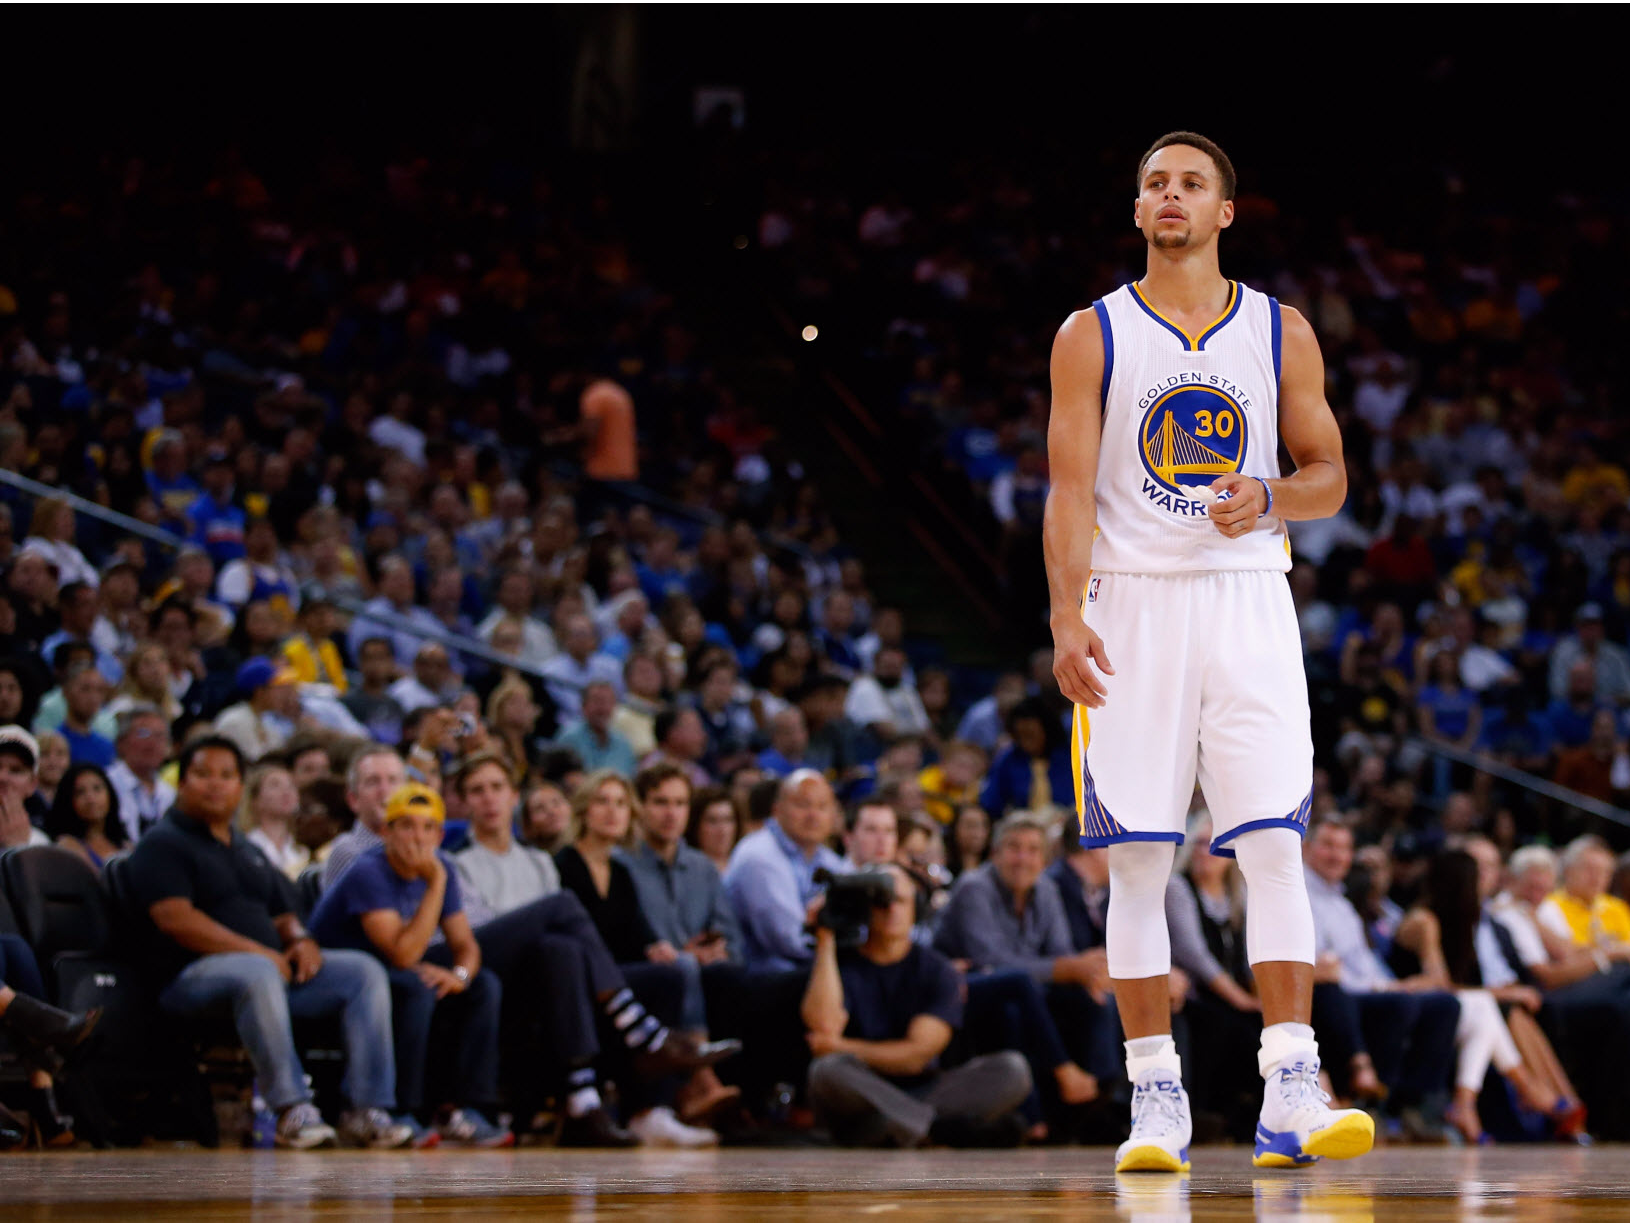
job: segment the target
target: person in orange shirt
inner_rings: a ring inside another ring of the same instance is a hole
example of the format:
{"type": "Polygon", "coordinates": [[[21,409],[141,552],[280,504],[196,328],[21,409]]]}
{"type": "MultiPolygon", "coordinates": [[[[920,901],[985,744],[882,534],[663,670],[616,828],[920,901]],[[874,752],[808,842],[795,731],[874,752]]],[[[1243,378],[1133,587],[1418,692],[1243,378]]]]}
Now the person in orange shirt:
{"type": "Polygon", "coordinates": [[[584,447],[584,469],[587,476],[593,480],[633,482],[638,479],[635,408],[632,398],[621,385],[606,377],[589,382],[580,396],[580,426],[584,447]]]}

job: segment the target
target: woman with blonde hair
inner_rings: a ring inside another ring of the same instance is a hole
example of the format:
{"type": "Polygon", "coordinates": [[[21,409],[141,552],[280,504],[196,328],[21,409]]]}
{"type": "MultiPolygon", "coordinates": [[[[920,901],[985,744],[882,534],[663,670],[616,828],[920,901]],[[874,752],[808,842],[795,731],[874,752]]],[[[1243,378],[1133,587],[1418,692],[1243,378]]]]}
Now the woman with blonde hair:
{"type": "Polygon", "coordinates": [[[511,764],[512,775],[518,784],[522,782],[538,756],[534,733],[540,711],[529,684],[518,676],[511,675],[501,680],[488,696],[485,711],[490,738],[501,748],[511,764]]]}
{"type": "Polygon", "coordinates": [[[30,523],[30,535],[24,540],[22,551],[36,553],[56,567],[59,587],[72,582],[83,582],[95,589],[100,587],[100,575],[73,542],[75,534],[75,516],[70,504],[62,498],[47,498],[36,504],[30,523]]]}
{"type": "Polygon", "coordinates": [[[291,771],[280,764],[262,764],[249,771],[238,823],[247,840],[259,850],[275,868],[292,880],[296,880],[311,861],[311,851],[294,836],[294,820],[300,808],[300,794],[291,771]]]}
{"type": "MultiPolygon", "coordinates": [[[[623,970],[637,996],[654,996],[660,992],[679,999],[678,1013],[658,1016],[672,1026],[706,1040],[706,1018],[700,971],[687,972],[672,944],[658,939],[640,905],[632,872],[612,851],[631,846],[633,825],[641,806],[632,782],[612,770],[590,772],[572,795],[572,842],[554,856],[562,887],[574,893],[584,905],[611,954],[623,970]]],[[[676,1145],[697,1146],[717,1144],[718,1136],[713,1130],[686,1125],[674,1118],[676,1145]]],[[[640,1134],[651,1109],[632,1120],[630,1128],[640,1134]]]]}
{"type": "Polygon", "coordinates": [[[173,724],[181,715],[182,707],[171,686],[168,657],[164,646],[156,641],[149,640],[137,646],[127,661],[124,677],[106,709],[115,717],[134,707],[151,705],[161,712],[166,721],[173,724]]]}

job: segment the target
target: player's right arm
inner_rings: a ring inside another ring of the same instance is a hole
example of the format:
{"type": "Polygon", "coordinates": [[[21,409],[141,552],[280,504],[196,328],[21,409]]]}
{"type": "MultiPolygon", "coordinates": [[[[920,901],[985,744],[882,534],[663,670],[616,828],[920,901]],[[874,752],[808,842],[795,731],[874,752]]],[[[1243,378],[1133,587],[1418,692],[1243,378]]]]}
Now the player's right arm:
{"type": "Polygon", "coordinates": [[[1113,675],[1101,638],[1083,622],[1081,600],[1092,567],[1092,547],[1096,526],[1095,488],[1101,431],[1104,346],[1098,315],[1090,309],[1074,312],[1057,333],[1051,357],[1052,399],[1048,438],[1050,488],[1045,509],[1043,543],[1050,595],[1050,621],[1055,650],[1054,672],[1065,698],[1094,709],[1103,706],[1107,692],[1096,670],[1113,675]]]}

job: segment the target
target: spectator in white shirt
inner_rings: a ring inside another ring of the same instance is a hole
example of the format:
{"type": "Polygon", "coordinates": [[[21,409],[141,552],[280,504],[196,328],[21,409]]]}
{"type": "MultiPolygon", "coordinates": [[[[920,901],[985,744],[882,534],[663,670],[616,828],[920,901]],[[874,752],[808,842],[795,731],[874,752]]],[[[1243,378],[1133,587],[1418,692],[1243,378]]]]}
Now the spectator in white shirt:
{"type": "Polygon", "coordinates": [[[903,651],[895,647],[886,647],[879,650],[875,661],[873,674],[855,679],[845,701],[845,716],[857,725],[866,728],[887,743],[903,735],[922,735],[929,729],[929,719],[915,688],[905,677],[906,657],[903,651]]]}
{"type": "Polygon", "coordinates": [[[159,769],[170,754],[171,738],[168,721],[157,707],[137,705],[120,714],[115,745],[117,758],[107,772],[117,798],[119,814],[132,843],[156,823],[176,801],[176,789],[159,775],[159,769]]]}
{"type": "Polygon", "coordinates": [[[310,851],[295,839],[291,825],[299,808],[300,796],[291,771],[279,764],[264,764],[252,770],[246,783],[244,805],[240,817],[240,826],[246,834],[246,839],[260,851],[274,867],[291,880],[295,880],[310,863],[310,851]]]}
{"type": "Polygon", "coordinates": [[[600,680],[610,683],[620,695],[622,691],[622,668],[615,658],[597,652],[598,638],[589,615],[576,613],[566,617],[561,629],[562,652],[542,667],[549,693],[555,701],[562,725],[581,717],[582,692],[589,683],[600,680]]]}
{"type": "Polygon", "coordinates": [[[506,622],[518,622],[523,630],[518,655],[520,660],[534,667],[541,667],[559,652],[554,635],[548,626],[533,615],[534,585],[531,575],[523,569],[510,569],[501,576],[496,593],[496,608],[476,627],[476,636],[492,645],[495,630],[506,622]]]}
{"type": "Polygon", "coordinates": [[[401,626],[359,614],[353,620],[347,640],[352,658],[360,657],[362,642],[371,637],[386,637],[391,640],[398,665],[409,666],[422,643],[439,638],[444,630],[428,611],[414,605],[414,583],[412,570],[407,561],[396,555],[387,555],[379,560],[376,573],[379,595],[364,604],[364,612],[388,613],[411,622],[410,626],[401,626]]]}
{"type": "Polygon", "coordinates": [[[414,655],[412,673],[396,681],[387,691],[407,715],[421,708],[445,705],[456,699],[463,689],[451,666],[451,661],[446,648],[435,642],[425,642],[414,655]]]}

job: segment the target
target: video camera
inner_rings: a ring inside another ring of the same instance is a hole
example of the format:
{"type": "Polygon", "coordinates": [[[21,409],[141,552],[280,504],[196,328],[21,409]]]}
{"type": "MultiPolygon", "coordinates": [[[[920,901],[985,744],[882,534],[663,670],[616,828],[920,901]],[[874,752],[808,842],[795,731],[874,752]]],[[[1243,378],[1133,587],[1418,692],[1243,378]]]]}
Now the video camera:
{"type": "Polygon", "coordinates": [[[825,902],[817,918],[821,926],[834,931],[839,946],[854,946],[864,941],[872,910],[892,905],[895,895],[895,878],[888,870],[874,867],[836,876],[824,868],[816,871],[814,880],[825,885],[825,902]]]}

